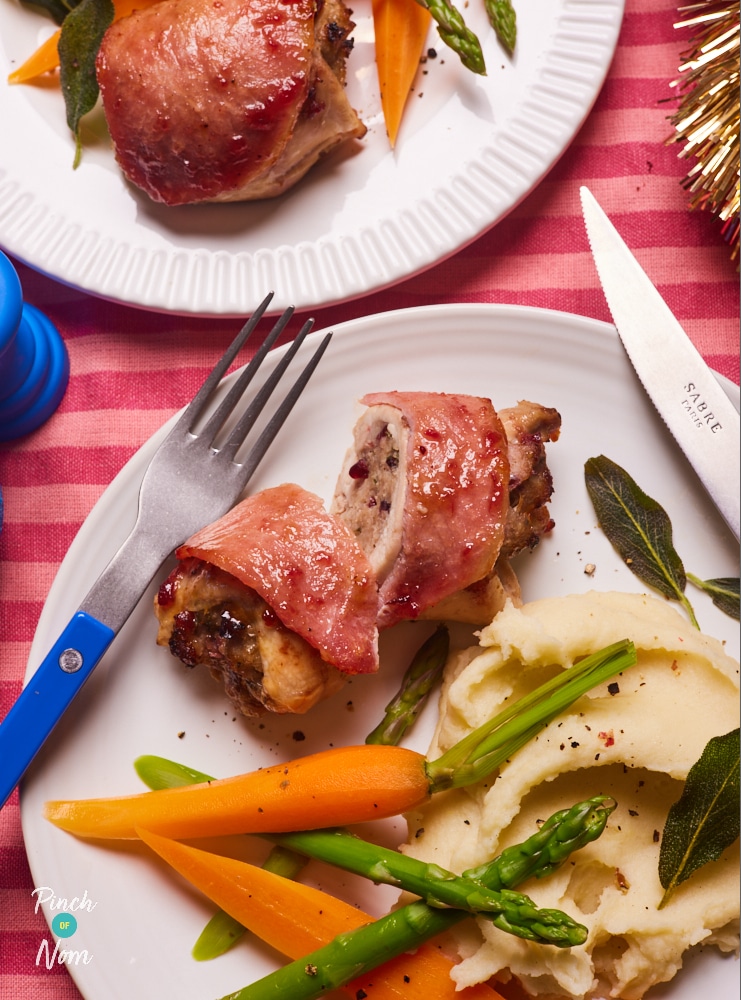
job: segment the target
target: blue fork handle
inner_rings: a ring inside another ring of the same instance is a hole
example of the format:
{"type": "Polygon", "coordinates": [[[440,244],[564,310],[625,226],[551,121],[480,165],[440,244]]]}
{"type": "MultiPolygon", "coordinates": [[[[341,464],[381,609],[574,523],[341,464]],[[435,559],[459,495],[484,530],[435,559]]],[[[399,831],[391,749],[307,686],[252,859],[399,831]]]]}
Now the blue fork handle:
{"type": "Polygon", "coordinates": [[[0,809],[3,806],[49,735],[106,651],[115,635],[113,630],[85,611],[79,611],[74,615],[23,690],[0,725],[0,809]]]}

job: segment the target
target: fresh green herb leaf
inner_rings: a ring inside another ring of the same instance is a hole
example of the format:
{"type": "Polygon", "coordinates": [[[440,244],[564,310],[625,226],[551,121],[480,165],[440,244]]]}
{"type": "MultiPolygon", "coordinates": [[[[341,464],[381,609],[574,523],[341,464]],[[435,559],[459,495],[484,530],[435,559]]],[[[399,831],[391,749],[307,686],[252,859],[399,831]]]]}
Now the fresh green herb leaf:
{"type": "Polygon", "coordinates": [[[687,578],[691,583],[702,590],[710,596],[714,604],[724,613],[738,621],[741,617],[741,599],[739,587],[739,578],[717,578],[704,581],[688,572],[687,578]]]}
{"type": "Polygon", "coordinates": [[[659,879],[665,892],[658,908],[665,906],[674,890],[704,864],[716,860],[739,836],[740,821],[739,770],[741,751],[738,728],[728,734],[710,739],[697,763],[689,770],[681,798],[670,808],[662,839],[659,862],[659,879]]]}
{"type": "Polygon", "coordinates": [[[112,0],[83,0],[68,14],[63,23],[58,48],[60,63],[60,82],[65,104],[67,123],[76,139],[75,168],[79,165],[82,147],[79,132],[80,121],[96,104],[99,92],[95,69],[95,62],[103,36],[115,17],[112,0]]]}
{"type": "Polygon", "coordinates": [[[509,54],[513,54],[516,43],[516,13],[511,0],[483,0],[491,24],[499,40],[509,54]]]}
{"type": "Polygon", "coordinates": [[[44,11],[54,20],[57,25],[61,25],[69,12],[76,7],[80,0],[25,0],[28,6],[34,7],[44,11]]]}
{"type": "Polygon", "coordinates": [[[589,459],[585,464],[585,482],[602,530],[623,560],[642,581],[668,598],[682,603],[695,627],[699,627],[693,609],[685,595],[686,575],[682,561],[674,548],[670,519],[661,505],[645,493],[622,467],[604,456],[589,459]]]}

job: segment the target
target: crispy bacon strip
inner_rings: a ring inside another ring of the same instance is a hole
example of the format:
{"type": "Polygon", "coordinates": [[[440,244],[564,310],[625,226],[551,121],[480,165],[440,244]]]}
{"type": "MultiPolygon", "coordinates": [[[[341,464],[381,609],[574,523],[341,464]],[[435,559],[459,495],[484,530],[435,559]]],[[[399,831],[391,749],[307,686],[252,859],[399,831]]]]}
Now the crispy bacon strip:
{"type": "Polygon", "coordinates": [[[118,162],[125,176],[154,200],[171,206],[214,201],[237,201],[276,196],[297,182],[321,156],[342,142],[365,135],[366,129],[350,105],[344,88],[345,59],[352,46],[349,36],[353,24],[341,0],[325,0],[319,12],[316,0],[166,0],[117,21],[106,32],[97,58],[96,73],[106,119],[118,162]]]}
{"type": "Polygon", "coordinates": [[[255,591],[267,604],[284,625],[319,651],[322,659],[348,674],[375,672],[378,668],[376,615],[378,604],[375,576],[365,555],[343,524],[326,512],[320,498],[296,485],[284,484],[247,498],[216,522],[196,533],[175,552],[179,560],[198,558],[228,573],[255,591]]]}
{"type": "Polygon", "coordinates": [[[379,627],[387,627],[402,619],[416,618],[442,600],[491,574],[503,541],[508,502],[509,465],[505,432],[490,400],[472,396],[419,392],[389,392],[368,394],[361,400],[368,408],[356,426],[354,446],[348,453],[331,509],[347,523],[365,549],[379,580],[381,603],[379,627]]]}

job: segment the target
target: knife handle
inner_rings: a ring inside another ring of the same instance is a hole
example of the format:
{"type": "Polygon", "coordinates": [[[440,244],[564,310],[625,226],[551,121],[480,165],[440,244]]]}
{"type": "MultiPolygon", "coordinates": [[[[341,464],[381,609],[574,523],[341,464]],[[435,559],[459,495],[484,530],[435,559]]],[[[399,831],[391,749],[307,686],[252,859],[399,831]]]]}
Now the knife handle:
{"type": "Polygon", "coordinates": [[[114,631],[86,612],[80,611],[74,615],[23,690],[0,725],[0,807],[1,809],[60,718],[102,657],[115,635],[114,631]]]}

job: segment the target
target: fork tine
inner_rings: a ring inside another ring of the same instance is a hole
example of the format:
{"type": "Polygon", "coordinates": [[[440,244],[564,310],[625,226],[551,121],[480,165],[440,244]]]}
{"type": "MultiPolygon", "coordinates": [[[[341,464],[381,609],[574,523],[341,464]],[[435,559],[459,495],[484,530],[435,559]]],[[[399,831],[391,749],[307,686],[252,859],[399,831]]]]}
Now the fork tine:
{"type": "Polygon", "coordinates": [[[190,430],[205,409],[214,390],[221,380],[229,367],[258,324],[273,297],[274,293],[270,292],[263,300],[242,328],[201,386],[176,423],[173,431],[184,429],[190,430]]]}
{"type": "Polygon", "coordinates": [[[294,311],[294,307],[288,307],[278,319],[273,327],[260,346],[251,360],[207,422],[199,435],[205,444],[211,445],[215,437],[241,398],[269,351],[280,336],[290,320],[294,311]]]}
{"type": "Polygon", "coordinates": [[[232,430],[229,438],[220,450],[231,460],[242,444],[286,370],[313,326],[314,320],[308,319],[287,349],[273,371],[232,430]]]}
{"type": "Polygon", "coordinates": [[[245,461],[241,467],[240,480],[243,488],[254,472],[300,396],[332,339],[332,333],[328,332],[324,337],[297,379],[261,433],[256,442],[250,449],[245,461]]]}

